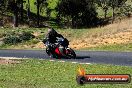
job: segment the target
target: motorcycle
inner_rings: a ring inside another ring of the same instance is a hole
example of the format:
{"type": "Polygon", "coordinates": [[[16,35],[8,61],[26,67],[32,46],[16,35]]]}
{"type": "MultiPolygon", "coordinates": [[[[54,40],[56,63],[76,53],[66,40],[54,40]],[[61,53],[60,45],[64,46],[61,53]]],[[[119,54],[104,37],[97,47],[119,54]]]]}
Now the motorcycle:
{"type": "Polygon", "coordinates": [[[64,58],[73,59],[71,58],[75,59],[76,58],[76,54],[75,54],[74,50],[69,47],[68,48],[69,42],[68,43],[68,44],[66,47],[64,42],[69,41],[67,39],[65,38],[58,38],[58,36],[56,42],[58,42],[53,45],[55,46],[50,45],[52,44],[46,43],[45,42],[46,48],[46,53],[50,56],[53,56],[50,58],[56,58],[57,59],[64,58]],[[49,50],[49,47],[53,47],[55,48],[52,50],[52,55],[51,54],[51,50],[49,50]],[[65,47],[64,48],[64,46],[65,46],[65,47]]]}

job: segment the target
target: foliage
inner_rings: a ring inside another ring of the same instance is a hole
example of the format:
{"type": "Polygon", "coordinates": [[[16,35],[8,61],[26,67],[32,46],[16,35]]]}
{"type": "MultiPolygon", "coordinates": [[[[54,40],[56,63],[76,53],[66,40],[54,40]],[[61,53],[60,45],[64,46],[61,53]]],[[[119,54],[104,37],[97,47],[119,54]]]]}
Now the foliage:
{"type": "Polygon", "coordinates": [[[122,14],[123,12],[121,10],[117,10],[117,9],[124,9],[126,6],[125,6],[125,3],[127,0],[96,0],[96,2],[100,8],[101,7],[103,10],[105,14],[104,14],[104,17],[106,19],[107,11],[109,10],[110,7],[114,10],[112,12],[114,13],[112,14],[114,18],[114,15],[120,14],[119,13],[122,14]],[[116,11],[115,10],[116,10],[116,11]],[[118,11],[118,12],[117,12],[118,11]]]}
{"type": "Polygon", "coordinates": [[[30,33],[32,32],[26,32],[24,31],[23,33],[19,35],[19,37],[22,41],[26,41],[29,40],[33,38],[35,38],[35,36],[30,33]]]}
{"type": "MultiPolygon", "coordinates": [[[[9,15],[14,17],[10,19],[14,21],[10,21],[10,22],[14,22],[14,27],[19,25],[17,24],[21,23],[27,24],[30,26],[36,26],[36,24],[37,22],[37,27],[41,27],[41,23],[43,24],[49,23],[52,25],[53,22],[50,21],[54,21],[55,25],[60,25],[60,23],[65,25],[69,27],[91,27],[96,26],[101,22],[98,22],[100,18],[101,17],[97,14],[100,13],[102,14],[102,13],[99,7],[101,7],[102,10],[104,15],[104,21],[107,20],[107,15],[110,14],[109,18],[116,18],[116,15],[120,16],[121,19],[121,16],[128,16],[132,14],[132,9],[131,11],[132,5],[125,4],[127,3],[125,2],[129,1],[131,4],[132,2],[131,0],[30,0],[0,0],[0,12],[2,16],[7,16],[10,14],[12,15],[9,15]],[[31,25],[33,21],[35,24],[31,25]],[[24,4],[25,3],[27,4],[24,4]],[[97,12],[98,10],[98,13],[97,12]],[[42,18],[44,19],[41,19],[42,18]],[[27,19],[29,20],[26,20],[27,19]]],[[[44,26],[46,25],[42,25],[44,26]]]]}
{"type": "Polygon", "coordinates": [[[91,0],[61,0],[57,7],[58,14],[60,14],[62,16],[68,18],[66,17],[70,17],[72,21],[72,25],[73,27],[84,26],[92,26],[96,25],[97,19],[97,15],[95,6],[93,1],[91,0]]]}
{"type": "Polygon", "coordinates": [[[123,5],[127,0],[109,0],[109,6],[111,6],[113,8],[119,7],[123,5]]]}
{"type": "Polygon", "coordinates": [[[125,16],[130,17],[130,16],[132,13],[132,9],[131,5],[124,4],[121,8],[120,6],[119,12],[118,10],[117,15],[121,17],[125,16]]]}
{"type": "Polygon", "coordinates": [[[104,17],[106,20],[107,13],[109,6],[108,7],[109,3],[109,0],[96,0],[97,5],[103,9],[104,13],[104,17]]]}
{"type": "Polygon", "coordinates": [[[16,44],[21,42],[21,40],[18,36],[12,35],[8,36],[7,37],[3,39],[4,44],[16,44]]]}
{"type": "Polygon", "coordinates": [[[24,32],[20,33],[16,32],[12,32],[8,34],[8,32],[3,40],[4,44],[9,44],[13,45],[19,43],[21,43],[23,41],[27,41],[32,39],[36,37],[30,33],[32,32],[24,32]]]}
{"type": "Polygon", "coordinates": [[[37,1],[33,4],[35,4],[37,8],[37,27],[41,26],[40,25],[40,10],[41,12],[40,8],[40,6],[42,10],[43,7],[47,7],[47,3],[46,0],[35,0],[37,1]]]}

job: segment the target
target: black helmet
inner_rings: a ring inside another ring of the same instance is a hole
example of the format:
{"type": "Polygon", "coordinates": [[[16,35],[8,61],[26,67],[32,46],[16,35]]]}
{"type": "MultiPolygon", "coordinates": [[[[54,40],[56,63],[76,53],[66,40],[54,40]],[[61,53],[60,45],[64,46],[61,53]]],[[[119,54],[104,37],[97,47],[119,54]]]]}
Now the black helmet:
{"type": "Polygon", "coordinates": [[[52,28],[48,28],[48,33],[51,33],[53,35],[59,34],[52,28]]]}

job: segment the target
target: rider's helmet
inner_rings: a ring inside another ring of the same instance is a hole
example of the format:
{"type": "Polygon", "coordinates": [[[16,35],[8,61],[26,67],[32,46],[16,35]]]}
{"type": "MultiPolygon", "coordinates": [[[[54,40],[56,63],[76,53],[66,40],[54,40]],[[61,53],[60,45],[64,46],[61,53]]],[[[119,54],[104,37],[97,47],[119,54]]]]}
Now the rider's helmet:
{"type": "Polygon", "coordinates": [[[48,28],[48,32],[51,32],[52,30],[52,28],[48,28]]]}
{"type": "Polygon", "coordinates": [[[52,35],[57,35],[58,33],[52,28],[48,28],[48,33],[52,35]]]}

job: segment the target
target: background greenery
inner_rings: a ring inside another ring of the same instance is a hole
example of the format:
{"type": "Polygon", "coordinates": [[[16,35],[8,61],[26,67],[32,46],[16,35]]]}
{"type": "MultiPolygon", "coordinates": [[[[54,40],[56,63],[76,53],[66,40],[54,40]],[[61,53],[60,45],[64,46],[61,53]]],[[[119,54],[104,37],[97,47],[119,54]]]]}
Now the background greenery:
{"type": "Polygon", "coordinates": [[[22,25],[27,25],[31,27],[43,27],[48,26],[65,28],[66,27],[78,28],[87,27],[95,27],[99,25],[105,25],[112,21],[112,22],[117,18],[121,19],[121,18],[130,16],[132,12],[132,4],[131,0],[87,0],[83,0],[78,1],[74,0],[32,0],[9,0],[11,1],[6,0],[2,0],[1,2],[0,0],[0,12],[1,22],[0,20],[1,25],[7,27],[7,25],[5,25],[5,23],[9,25],[9,23],[13,23],[12,25],[15,27],[22,25]]]}

